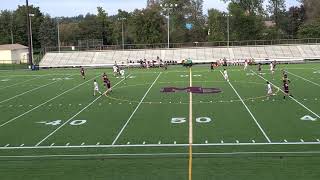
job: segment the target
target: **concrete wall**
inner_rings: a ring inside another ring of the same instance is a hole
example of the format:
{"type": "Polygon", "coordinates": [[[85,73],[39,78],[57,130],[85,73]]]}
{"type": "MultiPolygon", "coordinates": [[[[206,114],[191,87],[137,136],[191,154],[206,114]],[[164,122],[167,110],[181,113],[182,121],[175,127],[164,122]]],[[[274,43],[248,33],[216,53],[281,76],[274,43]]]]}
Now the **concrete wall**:
{"type": "Polygon", "coordinates": [[[14,63],[12,61],[11,51],[9,50],[0,50],[0,64],[10,64],[14,63]]]}
{"type": "Polygon", "coordinates": [[[15,63],[27,63],[28,59],[28,50],[26,49],[21,49],[17,50],[14,50],[11,52],[12,56],[12,60],[15,61],[17,62],[15,63]]]}

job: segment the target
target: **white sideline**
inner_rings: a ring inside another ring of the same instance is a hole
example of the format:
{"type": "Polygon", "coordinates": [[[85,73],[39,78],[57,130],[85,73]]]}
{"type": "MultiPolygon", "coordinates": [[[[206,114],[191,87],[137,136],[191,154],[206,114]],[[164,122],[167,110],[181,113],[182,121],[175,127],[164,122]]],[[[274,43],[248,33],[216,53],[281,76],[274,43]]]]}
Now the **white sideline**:
{"type": "Polygon", "coordinates": [[[21,84],[23,84],[23,83],[31,81],[37,79],[41,78],[41,75],[40,77],[32,78],[25,81],[24,81],[17,83],[7,86],[1,87],[0,90],[11,87],[21,84]]]}
{"type": "MultiPolygon", "coordinates": [[[[135,148],[142,147],[140,148],[153,147],[189,147],[189,144],[133,144],[111,145],[101,145],[103,144],[97,145],[72,145],[72,146],[67,143],[66,145],[52,146],[22,146],[6,146],[0,147],[0,150],[4,150],[23,149],[73,149],[94,148],[135,148]]],[[[198,144],[192,144],[193,147],[213,147],[218,146],[216,147],[223,146],[269,146],[278,145],[282,146],[293,145],[313,145],[320,146],[320,142],[304,142],[298,141],[300,142],[286,142],[256,143],[249,142],[247,143],[225,143],[227,142],[222,143],[218,143],[198,144]]]]}
{"type": "MultiPolygon", "coordinates": [[[[318,118],[320,118],[320,116],[316,113],[311,110],[303,104],[297,100],[293,97],[289,96],[289,97],[301,106],[313,114],[318,118]]],[[[258,76],[262,79],[266,81],[268,81],[268,80],[263,77],[255,72],[251,70],[251,72],[252,72],[258,76]]],[[[277,88],[282,92],[284,93],[284,91],[280,88],[271,82],[269,80],[270,84],[272,85],[276,88],[277,88]]]]}
{"type": "MultiPolygon", "coordinates": [[[[260,130],[269,143],[271,143],[271,140],[270,139],[265,132],[261,126],[258,122],[255,117],[245,103],[237,91],[230,82],[229,80],[228,82],[230,86],[234,91],[244,106],[252,118],[253,119],[260,130]]],[[[220,72],[222,75],[224,74],[220,71],[220,72]]]]}
{"type": "Polygon", "coordinates": [[[136,112],[149,92],[154,85],[155,83],[158,79],[162,73],[163,72],[160,72],[157,77],[146,92],[142,98],[139,103],[136,107],[135,109],[130,116],[127,121],[122,128],[112,143],[112,145],[114,145],[122,133],[123,131],[126,127],[132,118],[133,116],[136,112]]]}
{"type": "Polygon", "coordinates": [[[0,125],[0,128],[13,121],[31,112],[36,109],[37,109],[42,106],[63,95],[83,85],[99,76],[100,75],[96,76],[95,77],[88,80],[68,90],[67,90],[60,94],[50,99],[35,107],[27,111],[20,115],[15,117],[0,125]]]}
{"type": "MultiPolygon", "coordinates": [[[[8,156],[0,156],[0,158],[53,158],[74,157],[113,157],[132,156],[130,157],[137,156],[167,156],[185,156],[189,154],[187,153],[170,152],[168,153],[125,153],[121,154],[119,153],[99,154],[56,154],[36,155],[28,155],[14,156],[16,155],[8,156]]],[[[276,155],[293,154],[320,154],[320,151],[272,151],[260,151],[252,152],[254,151],[249,151],[247,152],[243,151],[241,152],[220,152],[222,153],[217,152],[197,153],[191,153],[194,155],[247,155],[266,154],[270,155],[272,154],[276,155]]]]}
{"type": "MultiPolygon", "coordinates": [[[[74,118],[93,104],[104,95],[100,95],[91,102],[70,118],[64,123],[53,131],[48,135],[36,144],[35,146],[39,146],[39,145],[50,137],[60,129],[68,123],[74,118]]],[[[113,87],[115,87],[119,84],[127,78],[125,78],[116,83],[113,87]]],[[[107,90],[104,94],[109,91],[107,90]]],[[[126,76],[128,77],[131,75],[126,76]]]]}
{"type": "Polygon", "coordinates": [[[50,76],[58,75],[62,75],[66,76],[73,75],[78,75],[74,73],[69,73],[67,74],[48,74],[34,75],[27,74],[13,75],[8,75],[4,76],[0,75],[1,78],[17,77],[23,76],[24,77],[30,76],[31,77],[41,77],[48,76],[52,75],[50,76]]]}
{"type": "Polygon", "coordinates": [[[314,82],[305,78],[295,74],[288,71],[285,71],[289,73],[289,74],[293,74],[292,75],[302,79],[308,82],[320,87],[320,84],[314,82]]]}
{"type": "MultiPolygon", "coordinates": [[[[54,81],[50,83],[40,86],[36,88],[34,88],[32,89],[19,94],[12,97],[4,100],[2,101],[0,101],[0,104],[11,100],[12,99],[19,97],[23,95],[34,91],[50,85],[58,82],[62,80],[57,80],[55,81],[54,81]]],[[[67,76],[70,77],[72,76],[67,76]]]]}

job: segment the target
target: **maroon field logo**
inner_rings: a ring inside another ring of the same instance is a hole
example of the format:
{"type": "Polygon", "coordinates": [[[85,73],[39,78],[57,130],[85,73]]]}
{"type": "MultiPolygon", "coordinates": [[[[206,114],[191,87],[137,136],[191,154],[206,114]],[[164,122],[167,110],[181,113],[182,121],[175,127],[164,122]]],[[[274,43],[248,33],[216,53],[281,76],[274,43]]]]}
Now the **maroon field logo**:
{"type": "Polygon", "coordinates": [[[218,88],[210,88],[194,87],[179,88],[175,87],[165,87],[160,90],[160,92],[165,93],[173,93],[180,92],[191,93],[189,92],[194,93],[200,94],[221,93],[222,91],[222,90],[218,88]]]}

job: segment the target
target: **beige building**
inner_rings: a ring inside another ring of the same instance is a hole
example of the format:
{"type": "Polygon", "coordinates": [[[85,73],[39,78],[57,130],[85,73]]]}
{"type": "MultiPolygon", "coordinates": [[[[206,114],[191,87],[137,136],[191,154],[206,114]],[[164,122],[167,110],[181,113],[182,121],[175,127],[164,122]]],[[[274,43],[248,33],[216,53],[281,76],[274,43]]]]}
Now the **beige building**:
{"type": "Polygon", "coordinates": [[[0,64],[16,64],[27,63],[28,61],[28,47],[18,44],[3,44],[5,45],[0,45],[0,64]]]}

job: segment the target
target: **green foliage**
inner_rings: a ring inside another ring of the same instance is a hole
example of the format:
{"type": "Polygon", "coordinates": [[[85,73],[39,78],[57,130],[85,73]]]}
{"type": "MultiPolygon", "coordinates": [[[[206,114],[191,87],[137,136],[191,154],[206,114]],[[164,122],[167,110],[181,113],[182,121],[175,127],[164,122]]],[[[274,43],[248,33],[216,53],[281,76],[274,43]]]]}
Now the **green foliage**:
{"type": "MultiPolygon", "coordinates": [[[[74,17],[63,17],[59,20],[61,46],[77,45],[78,40],[101,39],[105,45],[120,45],[122,40],[122,24],[123,22],[125,44],[134,44],[167,43],[167,16],[170,12],[170,43],[194,42],[209,41],[227,41],[227,16],[218,10],[210,9],[207,16],[203,12],[203,0],[158,0],[155,4],[144,9],[137,9],[133,12],[127,12],[119,9],[116,15],[111,16],[101,7],[97,7],[97,14],[91,14],[81,15],[74,17]],[[168,11],[159,4],[178,4],[168,11]],[[185,27],[187,23],[193,24],[193,28],[189,30],[185,27]]],[[[318,6],[319,0],[302,0],[303,6],[297,7],[290,7],[288,11],[285,8],[284,0],[268,0],[267,8],[265,10],[262,5],[265,0],[221,0],[229,3],[228,10],[230,15],[230,40],[233,41],[266,39],[291,38],[304,37],[317,37],[317,31],[310,29],[317,23],[313,23],[320,15],[318,6]],[[266,20],[276,22],[276,27],[267,27],[263,24],[266,20]]],[[[20,6],[14,11],[9,11],[5,10],[0,12],[0,44],[11,43],[12,38],[14,43],[19,43],[27,46],[27,15],[25,6],[20,6]]],[[[44,15],[38,7],[30,6],[30,13],[36,14],[31,19],[32,24],[33,44],[35,49],[57,45],[57,21],[48,15],[44,15]]]]}
{"type": "Polygon", "coordinates": [[[263,29],[263,24],[262,17],[257,15],[253,15],[247,14],[245,10],[237,3],[230,3],[229,5],[230,17],[230,26],[231,40],[253,40],[260,39],[261,34],[263,29]]]}
{"type": "Polygon", "coordinates": [[[306,24],[301,27],[300,28],[298,32],[299,38],[319,38],[320,36],[320,19],[313,21],[312,23],[306,24]]]}
{"type": "Polygon", "coordinates": [[[226,28],[226,24],[224,20],[226,17],[223,16],[223,13],[216,9],[211,9],[209,10],[208,11],[208,24],[209,28],[208,33],[208,40],[211,41],[222,41],[226,40],[225,37],[226,28]]]}
{"type": "Polygon", "coordinates": [[[39,31],[39,39],[41,47],[51,47],[56,46],[58,42],[57,35],[57,28],[56,24],[57,22],[48,15],[46,16],[44,16],[43,20],[41,23],[39,31]]]}
{"type": "Polygon", "coordinates": [[[264,10],[262,6],[264,1],[265,0],[222,0],[225,2],[230,2],[236,4],[238,4],[242,10],[243,9],[247,14],[252,14],[250,15],[257,14],[263,14],[264,12],[264,10]]]}

